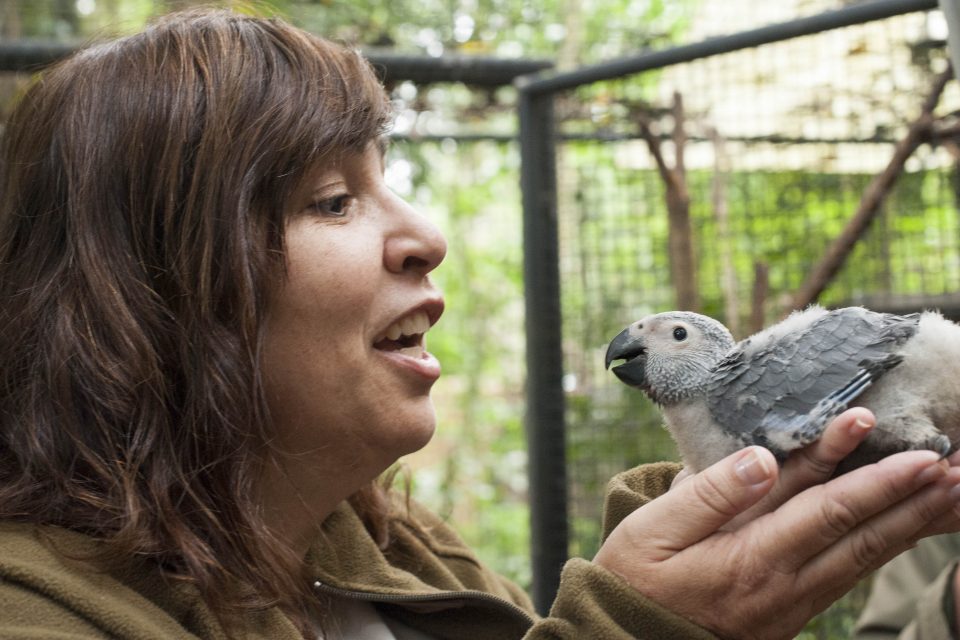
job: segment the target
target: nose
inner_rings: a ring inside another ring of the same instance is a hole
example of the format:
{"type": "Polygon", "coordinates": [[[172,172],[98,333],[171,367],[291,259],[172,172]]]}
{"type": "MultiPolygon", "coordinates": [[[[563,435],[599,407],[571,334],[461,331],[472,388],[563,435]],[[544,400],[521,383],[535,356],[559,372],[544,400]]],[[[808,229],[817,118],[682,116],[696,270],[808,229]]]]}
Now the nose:
{"type": "Polygon", "coordinates": [[[439,228],[400,197],[392,194],[394,212],[396,225],[386,240],[384,250],[384,262],[388,270],[395,273],[413,272],[422,275],[426,275],[440,264],[445,257],[447,246],[446,240],[439,228]]]}

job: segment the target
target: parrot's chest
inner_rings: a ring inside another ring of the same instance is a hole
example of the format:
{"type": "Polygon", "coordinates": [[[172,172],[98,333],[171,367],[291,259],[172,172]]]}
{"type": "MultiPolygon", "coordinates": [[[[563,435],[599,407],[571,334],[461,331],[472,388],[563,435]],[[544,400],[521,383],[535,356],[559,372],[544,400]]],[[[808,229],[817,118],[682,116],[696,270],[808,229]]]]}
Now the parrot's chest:
{"type": "Polygon", "coordinates": [[[666,425],[677,446],[684,465],[696,471],[700,471],[744,446],[738,438],[724,431],[713,419],[705,402],[693,400],[662,408],[666,425]]]}

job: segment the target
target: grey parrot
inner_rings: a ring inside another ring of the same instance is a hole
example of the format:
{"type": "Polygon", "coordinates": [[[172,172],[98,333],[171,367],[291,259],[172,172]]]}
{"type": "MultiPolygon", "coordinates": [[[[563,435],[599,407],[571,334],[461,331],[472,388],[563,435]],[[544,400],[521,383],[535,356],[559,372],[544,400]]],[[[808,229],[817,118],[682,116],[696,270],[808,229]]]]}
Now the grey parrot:
{"type": "Polygon", "coordinates": [[[690,312],[665,312],[633,322],[610,342],[605,359],[606,366],[623,359],[612,371],[622,382],[640,389],[659,406],[685,465],[698,471],[745,446],[756,444],[769,448],[782,463],[790,451],[817,440],[830,420],[851,405],[865,406],[875,413],[878,423],[863,444],[841,464],[838,474],[905,449],[931,449],[945,456],[957,449],[960,439],[960,327],[936,312],[901,315],[874,312],[858,306],[828,311],[815,305],[737,343],[726,328],[714,319],[690,312]]]}

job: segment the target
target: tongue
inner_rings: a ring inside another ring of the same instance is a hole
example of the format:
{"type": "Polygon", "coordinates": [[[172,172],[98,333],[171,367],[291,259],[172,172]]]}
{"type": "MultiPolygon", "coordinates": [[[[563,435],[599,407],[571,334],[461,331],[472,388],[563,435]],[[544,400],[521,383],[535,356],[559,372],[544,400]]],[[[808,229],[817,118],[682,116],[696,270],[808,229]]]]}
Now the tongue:
{"type": "Polygon", "coordinates": [[[424,354],[423,348],[418,345],[416,346],[401,348],[397,349],[397,352],[410,357],[422,358],[424,354]]]}

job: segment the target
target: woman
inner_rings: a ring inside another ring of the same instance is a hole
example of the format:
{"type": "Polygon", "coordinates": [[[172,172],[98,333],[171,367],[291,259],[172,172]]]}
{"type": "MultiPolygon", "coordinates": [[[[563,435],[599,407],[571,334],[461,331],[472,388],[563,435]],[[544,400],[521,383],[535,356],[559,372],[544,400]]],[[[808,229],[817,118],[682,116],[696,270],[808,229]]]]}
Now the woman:
{"type": "Polygon", "coordinates": [[[954,496],[960,472],[928,451],[902,454],[813,489],[870,429],[871,414],[852,410],[833,423],[824,438],[779,470],[768,451],[751,447],[667,490],[677,466],[657,465],[623,475],[610,493],[607,539],[594,561],[571,560],[551,616],[536,621],[525,594],[481,565],[444,522],[380,488],[375,480],[401,456],[426,444],[435,428],[429,393],[440,367],[424,347],[424,335],[443,311],[443,300],[428,278],[446,252],[442,235],[384,186],[382,137],[391,115],[383,90],[361,57],[279,22],[211,10],[173,15],[128,38],[87,49],[44,73],[23,96],[4,132],[0,202],[0,612],[0,637],[374,637],[421,638],[788,637],[868,571],[924,535],[959,528],[954,496]]]}

